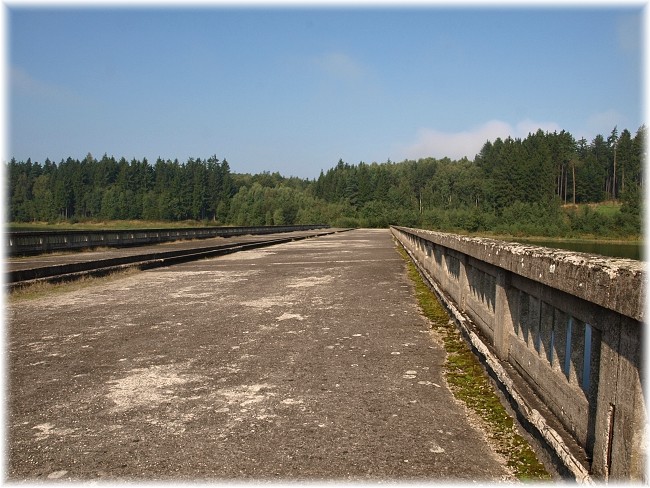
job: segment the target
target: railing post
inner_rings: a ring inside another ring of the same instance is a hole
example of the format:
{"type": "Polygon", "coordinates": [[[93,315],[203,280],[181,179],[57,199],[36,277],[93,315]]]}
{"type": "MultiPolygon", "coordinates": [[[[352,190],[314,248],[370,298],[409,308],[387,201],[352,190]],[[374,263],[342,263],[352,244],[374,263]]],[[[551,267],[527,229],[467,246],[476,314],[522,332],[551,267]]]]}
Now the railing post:
{"type": "Polygon", "coordinates": [[[467,298],[470,292],[469,280],[467,274],[468,256],[465,254],[463,254],[461,259],[459,259],[460,264],[459,269],[459,301],[460,309],[463,313],[466,312],[466,304],[467,298]]]}
{"type": "Polygon", "coordinates": [[[595,438],[592,467],[594,474],[612,480],[631,479],[643,479],[645,475],[644,440],[645,407],[639,365],[642,361],[642,347],[637,328],[640,326],[625,318],[616,319],[612,316],[605,318],[610,320],[603,324],[602,332],[598,390],[595,425],[595,438]]]}
{"type": "Polygon", "coordinates": [[[510,273],[504,270],[499,270],[496,277],[495,306],[494,335],[494,346],[498,357],[502,360],[508,360],[510,344],[510,338],[514,331],[514,322],[516,319],[515,315],[518,310],[518,295],[517,290],[511,287],[510,278],[510,273]]]}

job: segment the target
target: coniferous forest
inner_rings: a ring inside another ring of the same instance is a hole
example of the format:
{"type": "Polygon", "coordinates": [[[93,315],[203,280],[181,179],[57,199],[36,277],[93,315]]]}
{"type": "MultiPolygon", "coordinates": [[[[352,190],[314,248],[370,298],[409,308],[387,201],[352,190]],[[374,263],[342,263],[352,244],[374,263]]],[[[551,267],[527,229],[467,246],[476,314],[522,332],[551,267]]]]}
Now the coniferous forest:
{"type": "Polygon", "coordinates": [[[155,161],[117,159],[106,155],[98,159],[89,154],[82,160],[68,158],[59,162],[10,161],[6,166],[8,220],[12,222],[70,222],[110,220],[201,221],[207,225],[269,225],[322,223],[340,227],[383,227],[394,224],[438,230],[566,237],[585,235],[616,237],[640,237],[642,230],[642,195],[646,129],[643,125],[634,135],[627,129],[620,132],[615,127],[608,136],[597,135],[592,141],[577,140],[567,131],[530,133],[525,139],[510,138],[487,141],[472,161],[466,158],[459,160],[428,158],[398,162],[348,164],[342,160],[315,179],[287,178],[277,173],[241,174],[232,171],[227,160],[213,156],[206,159],[190,158],[184,162],[159,159],[155,161]],[[598,203],[613,202],[608,212],[598,211],[598,203]]]}

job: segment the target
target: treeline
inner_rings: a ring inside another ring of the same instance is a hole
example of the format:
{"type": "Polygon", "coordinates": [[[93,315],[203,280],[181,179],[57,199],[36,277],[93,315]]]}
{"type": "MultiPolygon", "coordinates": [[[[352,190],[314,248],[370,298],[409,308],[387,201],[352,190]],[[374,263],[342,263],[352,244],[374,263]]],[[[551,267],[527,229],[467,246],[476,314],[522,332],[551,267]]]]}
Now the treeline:
{"type": "Polygon", "coordinates": [[[584,139],[577,141],[567,131],[546,133],[540,130],[523,139],[498,139],[486,142],[473,161],[428,158],[398,163],[348,165],[340,160],[337,166],[320,175],[314,184],[314,195],[328,202],[343,202],[351,207],[349,223],[380,227],[397,222],[408,225],[447,230],[492,231],[501,233],[564,236],[579,234],[596,234],[614,236],[640,235],[641,231],[641,216],[645,130],[643,125],[634,136],[626,129],[619,135],[616,127],[607,139],[598,134],[590,144],[584,139]],[[574,204],[592,204],[613,200],[622,204],[619,212],[604,214],[582,205],[579,211],[574,204]]]}
{"type": "Polygon", "coordinates": [[[227,215],[227,206],[235,191],[227,161],[220,162],[215,156],[206,160],[190,159],[185,163],[158,160],[151,166],[146,159],[128,162],[123,158],[118,161],[105,155],[98,161],[89,154],[82,161],[68,158],[56,165],[48,159],[44,164],[11,161],[8,166],[10,205],[10,220],[15,221],[75,219],[131,219],[166,220],[204,219],[227,215]]]}
{"type": "Polygon", "coordinates": [[[105,155],[97,161],[90,153],[81,161],[69,158],[56,164],[48,160],[43,163],[11,160],[7,165],[8,220],[16,222],[35,221],[134,219],[178,221],[191,219],[221,225],[265,225],[323,223],[338,226],[384,227],[393,224],[462,231],[491,231],[504,233],[561,236],[587,233],[614,236],[640,235],[641,217],[645,126],[632,135],[627,129],[619,134],[616,127],[607,138],[599,135],[590,142],[575,139],[566,131],[550,133],[539,130],[525,138],[488,141],[472,161],[466,158],[460,160],[426,158],[415,161],[349,164],[342,161],[313,180],[286,178],[277,173],[245,174],[232,173],[227,160],[191,158],[184,162],[158,159],[153,165],[146,160],[119,160],[105,155]],[[623,203],[617,211],[608,213],[596,212],[584,204],[614,201],[623,203]]]}

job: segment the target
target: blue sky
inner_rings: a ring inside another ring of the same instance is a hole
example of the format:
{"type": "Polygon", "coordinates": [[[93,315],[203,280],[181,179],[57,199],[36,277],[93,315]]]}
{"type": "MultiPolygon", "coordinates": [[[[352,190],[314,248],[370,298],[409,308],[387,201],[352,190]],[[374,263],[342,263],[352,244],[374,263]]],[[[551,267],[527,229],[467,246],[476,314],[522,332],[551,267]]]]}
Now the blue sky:
{"type": "Polygon", "coordinates": [[[407,8],[271,6],[238,8],[215,5],[185,9],[157,6],[142,8],[105,8],[14,6],[7,10],[7,158],[38,161],[82,158],[88,153],[150,160],[226,157],[234,173],[277,171],[284,175],[314,178],[343,159],[347,163],[397,161],[428,156],[472,159],[486,140],[509,135],[520,138],[537,129],[570,131],[577,139],[609,134],[614,126],[635,132],[643,122],[643,7],[629,4],[617,7],[599,5],[564,8],[462,7],[420,5],[407,8]]]}

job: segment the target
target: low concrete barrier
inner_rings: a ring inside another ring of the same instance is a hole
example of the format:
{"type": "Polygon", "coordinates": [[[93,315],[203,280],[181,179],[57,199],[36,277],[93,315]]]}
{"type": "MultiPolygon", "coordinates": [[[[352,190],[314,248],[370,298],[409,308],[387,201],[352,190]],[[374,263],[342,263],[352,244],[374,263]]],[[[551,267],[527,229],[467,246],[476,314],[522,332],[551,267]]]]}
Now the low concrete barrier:
{"type": "Polygon", "coordinates": [[[97,247],[115,247],[145,245],[185,239],[201,239],[213,237],[225,237],[252,234],[256,235],[320,229],[328,226],[320,225],[237,227],[208,227],[165,229],[118,230],[64,231],[19,231],[7,233],[7,251],[9,256],[38,254],[48,252],[64,250],[76,250],[97,247]]]}
{"type": "Polygon", "coordinates": [[[433,283],[448,305],[456,310],[461,321],[469,322],[468,330],[477,349],[483,349],[497,376],[526,413],[529,421],[578,479],[645,480],[644,430],[646,417],[642,377],[645,265],[638,261],[610,258],[494,240],[392,226],[392,231],[433,283]]]}

